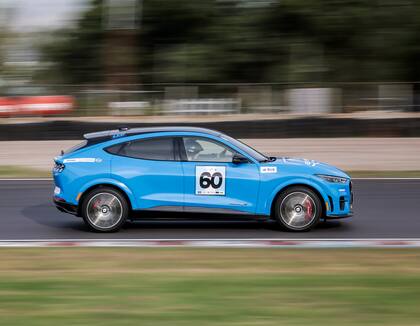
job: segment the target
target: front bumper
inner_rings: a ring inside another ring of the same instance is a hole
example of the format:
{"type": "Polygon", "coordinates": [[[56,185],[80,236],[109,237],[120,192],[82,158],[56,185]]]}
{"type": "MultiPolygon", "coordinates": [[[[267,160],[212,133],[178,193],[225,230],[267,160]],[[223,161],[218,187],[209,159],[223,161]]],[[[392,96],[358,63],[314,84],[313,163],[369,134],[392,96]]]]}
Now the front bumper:
{"type": "Polygon", "coordinates": [[[349,217],[353,215],[353,202],[354,198],[353,189],[353,185],[350,180],[347,184],[343,185],[330,185],[328,193],[328,199],[325,204],[327,209],[324,217],[327,219],[333,219],[344,218],[349,217]]]}

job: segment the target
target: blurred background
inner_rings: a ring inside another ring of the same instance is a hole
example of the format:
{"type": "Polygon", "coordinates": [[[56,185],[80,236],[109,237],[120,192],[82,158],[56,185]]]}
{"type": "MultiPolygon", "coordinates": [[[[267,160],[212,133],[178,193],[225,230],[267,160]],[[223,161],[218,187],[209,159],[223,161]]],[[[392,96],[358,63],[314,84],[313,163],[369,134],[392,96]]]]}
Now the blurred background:
{"type": "Polygon", "coordinates": [[[412,149],[420,147],[420,48],[418,40],[420,32],[420,2],[412,0],[351,0],[177,0],[0,0],[0,167],[31,165],[48,171],[52,157],[81,138],[83,133],[125,126],[130,127],[161,124],[189,124],[217,129],[244,140],[269,154],[281,156],[304,156],[329,162],[350,171],[369,170],[392,170],[419,171],[420,151],[412,149]],[[341,137],[365,139],[349,142],[338,141],[341,137]],[[299,138],[294,144],[279,139],[299,138]],[[26,162],[29,153],[36,162],[26,162]],[[20,141],[12,147],[10,141],[20,141]],[[398,158],[390,161],[390,154],[398,158]],[[45,144],[39,141],[54,141],[45,144]]]}
{"type": "Polygon", "coordinates": [[[274,248],[72,248],[76,243],[72,239],[137,239],[164,238],[219,239],[240,238],[301,239],[419,238],[420,121],[420,0],[0,0],[0,246],[32,246],[24,241],[4,243],[4,239],[50,239],[50,246],[63,246],[68,248],[1,248],[0,253],[0,325],[140,325],[217,325],[419,325],[420,316],[420,252],[399,240],[388,245],[396,249],[359,248],[333,249],[327,242],[322,249],[274,248]],[[281,232],[259,223],[167,223],[131,225],[115,236],[89,233],[75,217],[59,215],[51,203],[52,190],[51,171],[54,156],[79,142],[84,133],[124,126],[167,125],[195,125],[224,131],[269,155],[302,157],[325,161],[349,172],[352,177],[418,177],[413,180],[355,180],[355,218],[325,223],[311,233],[299,234],[281,232]],[[49,180],[26,180],[41,177],[49,180]]]}
{"type": "Polygon", "coordinates": [[[341,1],[337,0],[152,0],[37,0],[0,0],[0,116],[66,114],[78,116],[91,115],[144,115],[270,113],[322,114],[378,110],[387,111],[418,112],[420,108],[420,68],[418,35],[420,31],[420,2],[412,0],[341,1]]]}

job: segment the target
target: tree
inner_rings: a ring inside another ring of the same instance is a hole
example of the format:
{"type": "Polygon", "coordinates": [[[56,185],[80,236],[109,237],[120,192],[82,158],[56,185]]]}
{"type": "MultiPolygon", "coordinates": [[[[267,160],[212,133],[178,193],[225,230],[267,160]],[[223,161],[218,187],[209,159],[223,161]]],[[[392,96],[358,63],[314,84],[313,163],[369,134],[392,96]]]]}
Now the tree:
{"type": "MultiPolygon", "coordinates": [[[[403,3],[384,0],[375,1],[365,0],[227,0],[223,1],[207,0],[143,0],[139,20],[141,24],[134,36],[135,55],[130,60],[138,61],[132,66],[133,74],[139,74],[141,82],[247,82],[328,82],[363,81],[412,81],[418,78],[420,70],[418,58],[420,50],[417,40],[420,30],[420,3],[408,0],[403,3]]],[[[53,42],[43,50],[47,58],[54,63],[63,80],[70,83],[103,82],[106,71],[103,58],[107,50],[106,35],[102,22],[103,12],[103,1],[93,0],[90,8],[83,14],[75,28],[59,32],[53,42]]],[[[111,55],[116,61],[129,59],[123,54],[111,55]]]]}
{"type": "Polygon", "coordinates": [[[53,64],[52,68],[55,72],[54,77],[63,82],[72,84],[95,83],[101,82],[103,79],[104,66],[102,58],[102,53],[105,35],[102,25],[102,1],[98,0],[94,0],[91,6],[82,16],[77,23],[75,28],[57,31],[52,37],[51,42],[44,46],[42,50],[44,54],[45,59],[53,64]]]}

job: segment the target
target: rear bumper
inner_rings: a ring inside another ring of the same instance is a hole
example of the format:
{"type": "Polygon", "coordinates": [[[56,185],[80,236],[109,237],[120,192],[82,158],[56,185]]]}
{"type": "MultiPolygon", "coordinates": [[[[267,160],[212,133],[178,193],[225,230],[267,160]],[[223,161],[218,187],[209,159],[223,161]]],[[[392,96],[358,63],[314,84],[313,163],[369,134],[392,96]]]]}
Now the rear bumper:
{"type": "Polygon", "coordinates": [[[53,199],[53,201],[58,210],[62,212],[68,213],[74,215],[78,215],[78,206],[71,204],[67,202],[63,199],[59,197],[54,196],[53,199]]]}

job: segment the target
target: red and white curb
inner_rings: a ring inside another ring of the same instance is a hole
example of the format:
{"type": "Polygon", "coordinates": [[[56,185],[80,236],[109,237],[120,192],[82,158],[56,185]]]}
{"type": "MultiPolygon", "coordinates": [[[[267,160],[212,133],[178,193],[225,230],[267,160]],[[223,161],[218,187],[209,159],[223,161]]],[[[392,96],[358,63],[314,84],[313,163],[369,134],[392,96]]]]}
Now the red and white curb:
{"type": "Polygon", "coordinates": [[[295,240],[291,239],[224,239],[220,240],[206,239],[138,239],[96,240],[0,240],[0,247],[141,247],[145,248],[156,247],[185,247],[208,248],[312,248],[420,248],[420,239],[342,239],[334,240],[312,239],[295,240]]]}

